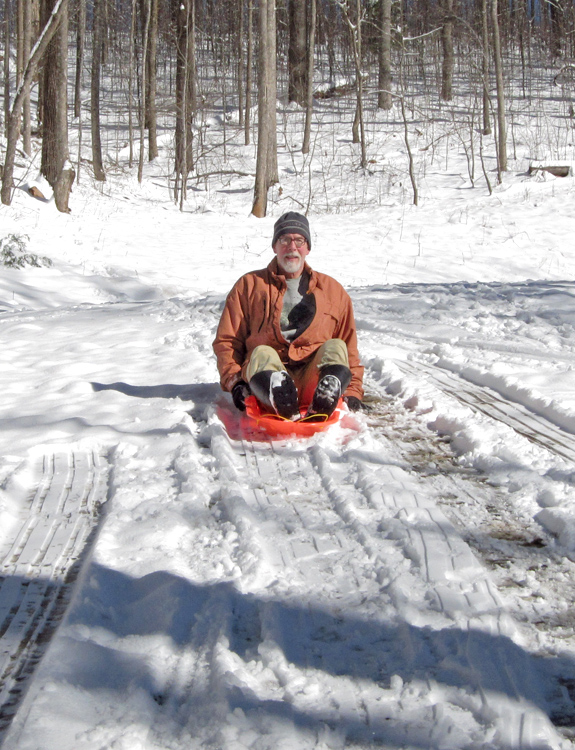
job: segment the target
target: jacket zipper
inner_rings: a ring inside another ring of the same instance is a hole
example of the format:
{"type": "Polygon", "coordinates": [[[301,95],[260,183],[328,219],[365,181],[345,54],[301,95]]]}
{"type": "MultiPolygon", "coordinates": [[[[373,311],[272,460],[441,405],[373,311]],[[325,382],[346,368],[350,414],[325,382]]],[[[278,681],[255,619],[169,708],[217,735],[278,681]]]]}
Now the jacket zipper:
{"type": "Polygon", "coordinates": [[[267,317],[267,301],[266,297],[264,297],[263,302],[263,310],[264,314],[257,333],[261,333],[263,327],[266,321],[267,317]]]}

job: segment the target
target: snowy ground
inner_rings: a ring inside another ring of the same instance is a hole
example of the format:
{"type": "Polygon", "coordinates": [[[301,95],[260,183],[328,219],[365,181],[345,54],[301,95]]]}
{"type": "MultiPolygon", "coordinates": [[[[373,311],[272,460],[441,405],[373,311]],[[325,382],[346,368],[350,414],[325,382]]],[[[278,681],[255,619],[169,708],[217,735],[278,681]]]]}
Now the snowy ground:
{"type": "MultiPolygon", "coordinates": [[[[162,180],[166,164],[149,165],[142,187],[128,174],[112,176],[99,192],[86,178],[74,189],[69,217],[18,190],[12,207],[0,212],[0,238],[14,232],[28,236],[29,251],[52,258],[52,268],[0,271],[0,425],[0,668],[0,737],[6,750],[139,750],[196,748],[300,750],[304,748],[568,748],[575,733],[575,284],[573,177],[527,176],[530,143],[491,197],[484,184],[470,187],[462,148],[450,155],[448,170],[429,159],[419,170],[421,205],[412,207],[405,189],[354,213],[310,211],[314,242],[309,263],[343,282],[353,295],[371,412],[308,441],[239,440],[238,414],[220,390],[211,345],[225,293],[241,273],[268,264],[273,223],[282,211],[299,207],[292,197],[309,178],[293,173],[295,154],[280,148],[283,187],[265,220],[250,219],[250,178],[192,192],[187,210],[177,211],[162,180]]],[[[350,170],[350,179],[330,186],[330,197],[339,208],[359,192],[377,196],[376,175],[363,179],[350,170]]],[[[405,158],[390,136],[380,148],[389,163],[405,158]]]]}

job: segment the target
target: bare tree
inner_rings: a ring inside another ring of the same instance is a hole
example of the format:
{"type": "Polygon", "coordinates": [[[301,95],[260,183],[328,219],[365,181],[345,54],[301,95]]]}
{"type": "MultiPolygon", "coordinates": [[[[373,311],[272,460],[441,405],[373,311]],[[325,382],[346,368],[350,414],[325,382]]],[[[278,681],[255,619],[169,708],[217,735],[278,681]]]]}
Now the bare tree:
{"type": "Polygon", "coordinates": [[[76,33],[76,64],[74,94],[74,118],[80,118],[81,114],[82,76],[84,62],[85,48],[86,12],[86,0],[77,0],[77,13],[76,20],[77,24],[76,33]]]}
{"type": "Polygon", "coordinates": [[[442,75],[441,98],[444,101],[451,101],[453,97],[453,92],[452,88],[453,84],[454,57],[453,38],[453,23],[454,19],[453,4],[453,0],[441,0],[443,14],[441,34],[443,53],[442,75]]]}
{"type": "Polygon", "coordinates": [[[378,108],[388,110],[392,108],[392,77],[391,54],[391,20],[392,0],[380,0],[379,4],[380,18],[379,16],[380,28],[379,53],[378,108]]]}
{"type": "Polygon", "coordinates": [[[366,168],[367,162],[363,108],[363,83],[362,60],[363,53],[362,48],[362,31],[363,13],[361,0],[356,0],[354,9],[355,20],[351,18],[350,13],[349,0],[338,0],[350,33],[351,45],[355,68],[356,86],[356,109],[352,134],[354,143],[359,143],[361,148],[360,164],[362,168],[366,168]]]}
{"type": "Polygon", "coordinates": [[[497,96],[497,130],[498,138],[497,142],[498,170],[502,172],[507,170],[507,135],[505,109],[505,98],[503,74],[503,68],[497,0],[492,0],[491,10],[492,14],[493,49],[497,96]]]}
{"type": "MultiPolygon", "coordinates": [[[[23,150],[27,155],[31,155],[31,116],[30,93],[30,83],[24,82],[23,114],[22,123],[22,132],[23,150]]],[[[23,60],[27,61],[30,57],[32,34],[32,8],[30,2],[25,2],[22,14],[22,32],[23,36],[22,40],[23,60]]]]}
{"type": "Polygon", "coordinates": [[[16,9],[16,40],[17,44],[16,51],[16,73],[17,83],[19,84],[22,79],[25,62],[24,57],[24,48],[23,41],[24,35],[23,31],[24,23],[24,6],[29,0],[17,0],[16,9]]]}
{"type": "Polygon", "coordinates": [[[482,106],[483,126],[482,131],[485,136],[491,134],[491,121],[489,91],[489,77],[490,73],[489,58],[489,21],[488,4],[489,0],[481,0],[482,41],[482,99],[483,101],[482,106]]]}
{"type": "Polygon", "coordinates": [[[4,5],[4,94],[4,116],[5,132],[8,136],[8,131],[10,115],[10,37],[11,15],[11,0],[5,0],[4,5]]]}
{"type": "Polygon", "coordinates": [[[305,106],[307,98],[307,75],[308,71],[307,60],[308,53],[307,40],[306,0],[289,0],[288,8],[289,18],[288,78],[288,100],[305,106]]]}
{"type": "Polygon", "coordinates": [[[147,63],[146,86],[146,126],[148,130],[149,156],[149,160],[152,161],[158,156],[157,131],[157,111],[156,104],[157,82],[156,72],[157,64],[158,13],[158,0],[151,0],[150,5],[150,14],[147,37],[144,42],[147,46],[146,65],[147,63]]]}
{"type": "Polygon", "coordinates": [[[244,0],[237,0],[237,16],[238,20],[237,29],[237,81],[238,101],[239,123],[240,128],[244,126],[244,93],[243,89],[244,83],[244,72],[243,68],[244,62],[243,50],[244,34],[244,0]]]}
{"type": "Polygon", "coordinates": [[[256,173],[252,214],[260,218],[265,216],[267,212],[268,189],[278,181],[277,150],[276,95],[276,27],[275,0],[260,0],[259,11],[259,31],[258,108],[258,135],[256,173]]]}
{"type": "Polygon", "coordinates": [[[302,153],[307,154],[309,151],[311,131],[311,121],[313,110],[313,86],[314,64],[315,40],[317,13],[317,9],[316,0],[310,0],[310,4],[309,8],[310,12],[309,22],[308,57],[307,90],[306,115],[304,129],[304,135],[302,149],[302,153]]]}
{"type": "Polygon", "coordinates": [[[140,126],[140,146],[138,166],[138,182],[141,183],[143,177],[144,155],[145,130],[146,122],[146,103],[147,75],[148,69],[147,60],[148,46],[146,42],[148,36],[151,17],[151,6],[152,0],[142,0],[143,26],[142,40],[143,38],[142,50],[140,89],[141,93],[140,100],[139,122],[140,126]]]}
{"type": "Polygon", "coordinates": [[[193,154],[192,150],[193,140],[192,124],[197,104],[196,100],[195,69],[195,0],[181,0],[177,14],[176,49],[176,97],[175,168],[176,179],[175,190],[175,200],[185,201],[187,176],[193,165],[193,154]]]}
{"type": "Polygon", "coordinates": [[[93,37],[91,79],[91,120],[92,154],[94,176],[97,181],[105,181],[106,177],[103,166],[101,140],[100,119],[100,88],[102,59],[104,40],[104,7],[106,0],[94,0],[93,37]]]}
{"type": "MultiPolygon", "coordinates": [[[[69,161],[67,112],[67,75],[68,31],[68,0],[62,0],[62,11],[59,25],[47,47],[43,60],[42,83],[43,117],[43,129],[41,171],[53,189],[56,206],[61,212],[69,212],[68,201],[75,174],[69,161]]],[[[45,27],[60,0],[44,0],[42,8],[42,23],[45,27]]]]}
{"type": "Polygon", "coordinates": [[[64,18],[67,11],[67,0],[56,0],[46,20],[36,43],[31,51],[30,56],[24,67],[21,83],[17,88],[7,122],[7,141],[2,181],[1,200],[4,205],[10,205],[12,196],[15,154],[19,133],[25,83],[30,85],[36,72],[38,65],[41,60],[64,18]]]}
{"type": "Polygon", "coordinates": [[[248,8],[247,23],[248,31],[247,48],[246,71],[246,86],[245,107],[244,130],[244,144],[249,146],[250,142],[251,114],[251,102],[253,55],[253,0],[248,0],[248,8]]]}
{"type": "Polygon", "coordinates": [[[135,74],[135,46],[136,24],[136,0],[131,0],[130,30],[129,45],[129,60],[128,83],[128,129],[129,151],[129,166],[132,167],[134,158],[134,100],[133,93],[135,74]]]}

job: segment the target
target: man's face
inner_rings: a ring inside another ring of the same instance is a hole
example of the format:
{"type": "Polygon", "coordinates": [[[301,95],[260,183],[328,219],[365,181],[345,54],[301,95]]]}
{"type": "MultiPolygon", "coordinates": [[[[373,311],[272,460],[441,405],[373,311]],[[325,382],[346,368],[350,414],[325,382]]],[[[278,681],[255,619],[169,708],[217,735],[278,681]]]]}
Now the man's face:
{"type": "Polygon", "coordinates": [[[283,234],[276,242],[272,248],[277,257],[278,265],[287,278],[296,278],[300,276],[303,270],[306,256],[310,253],[307,242],[303,236],[298,234],[283,234]]]}

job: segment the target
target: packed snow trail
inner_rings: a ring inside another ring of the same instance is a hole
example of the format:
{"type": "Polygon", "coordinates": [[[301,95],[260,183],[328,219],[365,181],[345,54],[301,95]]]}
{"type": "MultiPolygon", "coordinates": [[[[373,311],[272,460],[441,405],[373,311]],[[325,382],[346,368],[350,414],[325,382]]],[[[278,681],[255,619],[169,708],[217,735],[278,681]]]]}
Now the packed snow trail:
{"type": "MultiPolygon", "coordinates": [[[[568,746],[547,718],[564,698],[556,698],[561,685],[544,660],[536,658],[523,628],[514,620],[491,577],[441,510],[441,464],[447,448],[413,414],[411,420],[438,476],[417,474],[411,445],[395,439],[387,400],[355,427],[337,427],[310,440],[272,442],[241,437],[238,412],[219,394],[210,346],[221,301],[208,297],[191,304],[179,300],[105,307],[94,325],[89,307],[57,317],[58,330],[76,330],[79,320],[92,340],[106,347],[112,326],[119,345],[106,371],[93,378],[90,390],[77,388],[62,417],[63,425],[85,408],[96,416],[72,421],[108,445],[112,467],[111,502],[92,557],[81,576],[76,596],[43,661],[6,738],[4,750],[99,750],[103,748],[261,750],[355,747],[538,750],[568,746]],[[153,354],[166,370],[137,386],[128,382],[141,368],[138,351],[146,360],[153,354]],[[194,367],[195,382],[173,386],[174,367],[180,376],[194,367]]],[[[374,401],[385,399],[384,385],[371,375],[374,401]]],[[[561,679],[571,679],[568,662],[555,659],[561,679]]],[[[22,335],[41,335],[41,326],[20,331],[22,335]]],[[[78,366],[83,352],[72,351],[78,366]]]]}
{"type": "Polygon", "coordinates": [[[107,483],[107,462],[96,449],[52,449],[37,450],[31,464],[23,467],[11,479],[12,484],[19,483],[17,491],[24,495],[32,491],[31,500],[22,509],[22,516],[12,524],[12,540],[0,545],[0,739],[11,720],[27,681],[44,652],[46,645],[64,613],[69,596],[69,590],[78,572],[82,556],[86,553],[88,541],[98,519],[100,505],[106,501],[107,483]]]}
{"type": "Polygon", "coordinates": [[[219,465],[224,512],[243,540],[244,562],[238,585],[243,596],[258,597],[257,628],[252,611],[248,654],[241,660],[229,654],[230,685],[243,696],[237,704],[251,715],[262,700],[287,704],[295,726],[297,717],[306,717],[304,734],[297,745],[314,747],[328,726],[347,747],[381,743],[389,747],[459,747],[493,739],[497,747],[552,748],[554,731],[540,707],[546,705],[529,656],[511,639],[518,634],[486,572],[422,486],[405,468],[383,453],[366,450],[361,437],[342,450],[319,439],[313,446],[231,442],[217,424],[212,426],[212,450],[219,465]],[[268,669],[277,681],[272,695],[259,680],[268,669]],[[461,710],[468,712],[466,732],[462,734],[461,710]]]}

